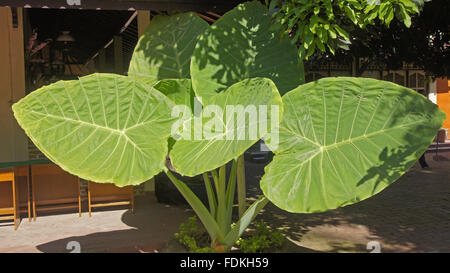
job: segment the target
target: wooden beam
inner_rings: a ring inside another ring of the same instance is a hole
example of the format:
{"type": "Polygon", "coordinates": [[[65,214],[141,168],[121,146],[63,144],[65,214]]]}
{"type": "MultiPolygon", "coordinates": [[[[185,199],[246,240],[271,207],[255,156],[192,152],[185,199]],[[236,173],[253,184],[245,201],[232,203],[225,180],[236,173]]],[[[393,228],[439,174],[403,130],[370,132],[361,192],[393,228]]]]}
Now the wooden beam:
{"type": "Polygon", "coordinates": [[[207,21],[212,22],[212,23],[216,22],[216,19],[211,18],[207,16],[197,12],[195,12],[195,14],[207,21]]]}
{"type": "Polygon", "coordinates": [[[151,10],[174,11],[200,11],[204,12],[208,11],[217,12],[225,12],[231,9],[240,3],[248,1],[246,0],[219,0],[215,1],[207,0],[69,0],[65,1],[59,0],[0,0],[0,6],[35,8],[52,8],[57,9],[61,8],[68,9],[91,9],[120,10],[151,10]]]}
{"type": "Polygon", "coordinates": [[[150,11],[148,10],[140,10],[139,9],[137,18],[138,28],[138,36],[140,37],[143,33],[150,22],[150,11]]]}
{"type": "Polygon", "coordinates": [[[210,11],[207,11],[206,13],[215,17],[220,18],[221,18],[221,15],[218,14],[210,11]]]}

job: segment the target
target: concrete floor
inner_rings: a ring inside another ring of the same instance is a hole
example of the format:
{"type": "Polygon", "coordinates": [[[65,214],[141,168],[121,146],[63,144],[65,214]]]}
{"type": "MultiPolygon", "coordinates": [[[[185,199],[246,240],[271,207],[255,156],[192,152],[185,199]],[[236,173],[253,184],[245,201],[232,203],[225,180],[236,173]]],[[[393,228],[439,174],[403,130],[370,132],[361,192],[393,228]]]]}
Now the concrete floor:
{"type": "Polygon", "coordinates": [[[187,217],[191,216],[192,212],[182,207],[174,207],[158,203],[153,199],[148,197],[143,200],[137,199],[135,215],[129,209],[122,209],[93,212],[90,218],[86,212],[80,218],[77,213],[61,214],[57,215],[39,216],[35,222],[28,222],[28,219],[23,219],[18,229],[15,232],[12,225],[3,223],[0,227],[0,253],[11,252],[69,252],[73,250],[71,241],[78,242],[82,252],[154,252],[164,247],[178,229],[181,222],[186,221],[187,217]]]}
{"type": "MultiPolygon", "coordinates": [[[[417,164],[392,185],[375,196],[356,204],[319,214],[293,214],[281,210],[272,204],[267,205],[257,219],[263,219],[275,228],[282,229],[283,233],[290,243],[290,247],[284,251],[295,252],[322,251],[327,252],[369,252],[366,245],[372,241],[379,245],[381,252],[450,252],[450,152],[440,153],[438,162],[434,159],[434,154],[427,154],[427,159],[430,169],[421,169],[417,164]]],[[[180,224],[194,213],[185,207],[176,207],[160,204],[151,198],[137,200],[135,215],[126,209],[94,212],[91,218],[85,212],[81,218],[76,213],[44,216],[39,216],[36,222],[29,222],[25,218],[16,232],[10,224],[0,226],[0,252],[70,252],[69,242],[74,241],[79,243],[82,252],[156,252],[161,250],[179,229],[180,224]]],[[[246,175],[249,199],[260,194],[259,181],[263,173],[264,164],[246,162],[246,175]]]]}

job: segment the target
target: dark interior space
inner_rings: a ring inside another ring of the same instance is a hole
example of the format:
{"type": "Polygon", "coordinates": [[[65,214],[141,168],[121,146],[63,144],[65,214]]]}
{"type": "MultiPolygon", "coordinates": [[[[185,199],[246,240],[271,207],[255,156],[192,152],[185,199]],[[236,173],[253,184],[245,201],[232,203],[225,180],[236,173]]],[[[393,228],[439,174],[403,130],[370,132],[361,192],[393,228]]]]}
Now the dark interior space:
{"type": "MultiPolygon", "coordinates": [[[[29,9],[28,12],[31,31],[36,31],[40,40],[44,41],[48,39],[56,41],[63,31],[70,31],[70,35],[73,36],[74,40],[70,48],[70,54],[80,62],[84,64],[91,57],[101,48],[107,44],[113,36],[119,34],[120,30],[131,16],[133,15],[133,11],[117,11],[95,10],[81,10],[29,9]]],[[[136,29],[136,22],[133,23],[134,27],[136,29]]]]}
{"type": "Polygon", "coordinates": [[[30,92],[42,86],[60,80],[73,79],[94,72],[113,72],[122,74],[127,70],[130,59],[138,39],[137,18],[137,11],[100,10],[56,9],[32,9],[24,9],[24,33],[27,91],[30,92]],[[114,56],[120,50],[121,60],[118,68],[114,56]],[[117,40],[121,41],[119,47],[115,44],[117,40]],[[99,59],[100,51],[103,55],[99,59]]]}

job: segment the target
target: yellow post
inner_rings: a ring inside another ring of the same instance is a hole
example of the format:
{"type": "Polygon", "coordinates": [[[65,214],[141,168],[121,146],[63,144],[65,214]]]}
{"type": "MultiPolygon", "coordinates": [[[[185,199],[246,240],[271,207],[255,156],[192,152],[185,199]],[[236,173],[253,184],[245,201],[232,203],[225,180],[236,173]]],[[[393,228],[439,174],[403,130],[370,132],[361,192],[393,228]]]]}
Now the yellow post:
{"type": "Polygon", "coordinates": [[[0,162],[28,160],[28,141],[24,132],[16,122],[11,109],[12,104],[16,102],[25,96],[25,79],[23,23],[22,8],[13,9],[9,7],[0,7],[0,81],[0,127],[2,132],[0,135],[0,162]]]}
{"type": "Polygon", "coordinates": [[[150,11],[146,10],[140,10],[139,9],[137,18],[138,22],[138,33],[139,37],[141,36],[150,22],[150,11]]]}

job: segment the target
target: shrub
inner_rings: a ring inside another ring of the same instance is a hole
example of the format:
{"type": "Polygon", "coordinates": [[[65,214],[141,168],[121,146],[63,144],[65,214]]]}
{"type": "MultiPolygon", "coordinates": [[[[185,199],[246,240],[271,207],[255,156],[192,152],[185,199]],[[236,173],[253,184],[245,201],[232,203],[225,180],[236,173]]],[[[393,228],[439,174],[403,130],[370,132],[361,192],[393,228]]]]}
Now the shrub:
{"type": "Polygon", "coordinates": [[[259,221],[255,223],[255,229],[245,236],[237,241],[237,244],[242,252],[247,253],[253,253],[276,252],[281,248],[285,242],[285,238],[280,230],[276,230],[269,227],[267,223],[263,221],[259,221]]]}

